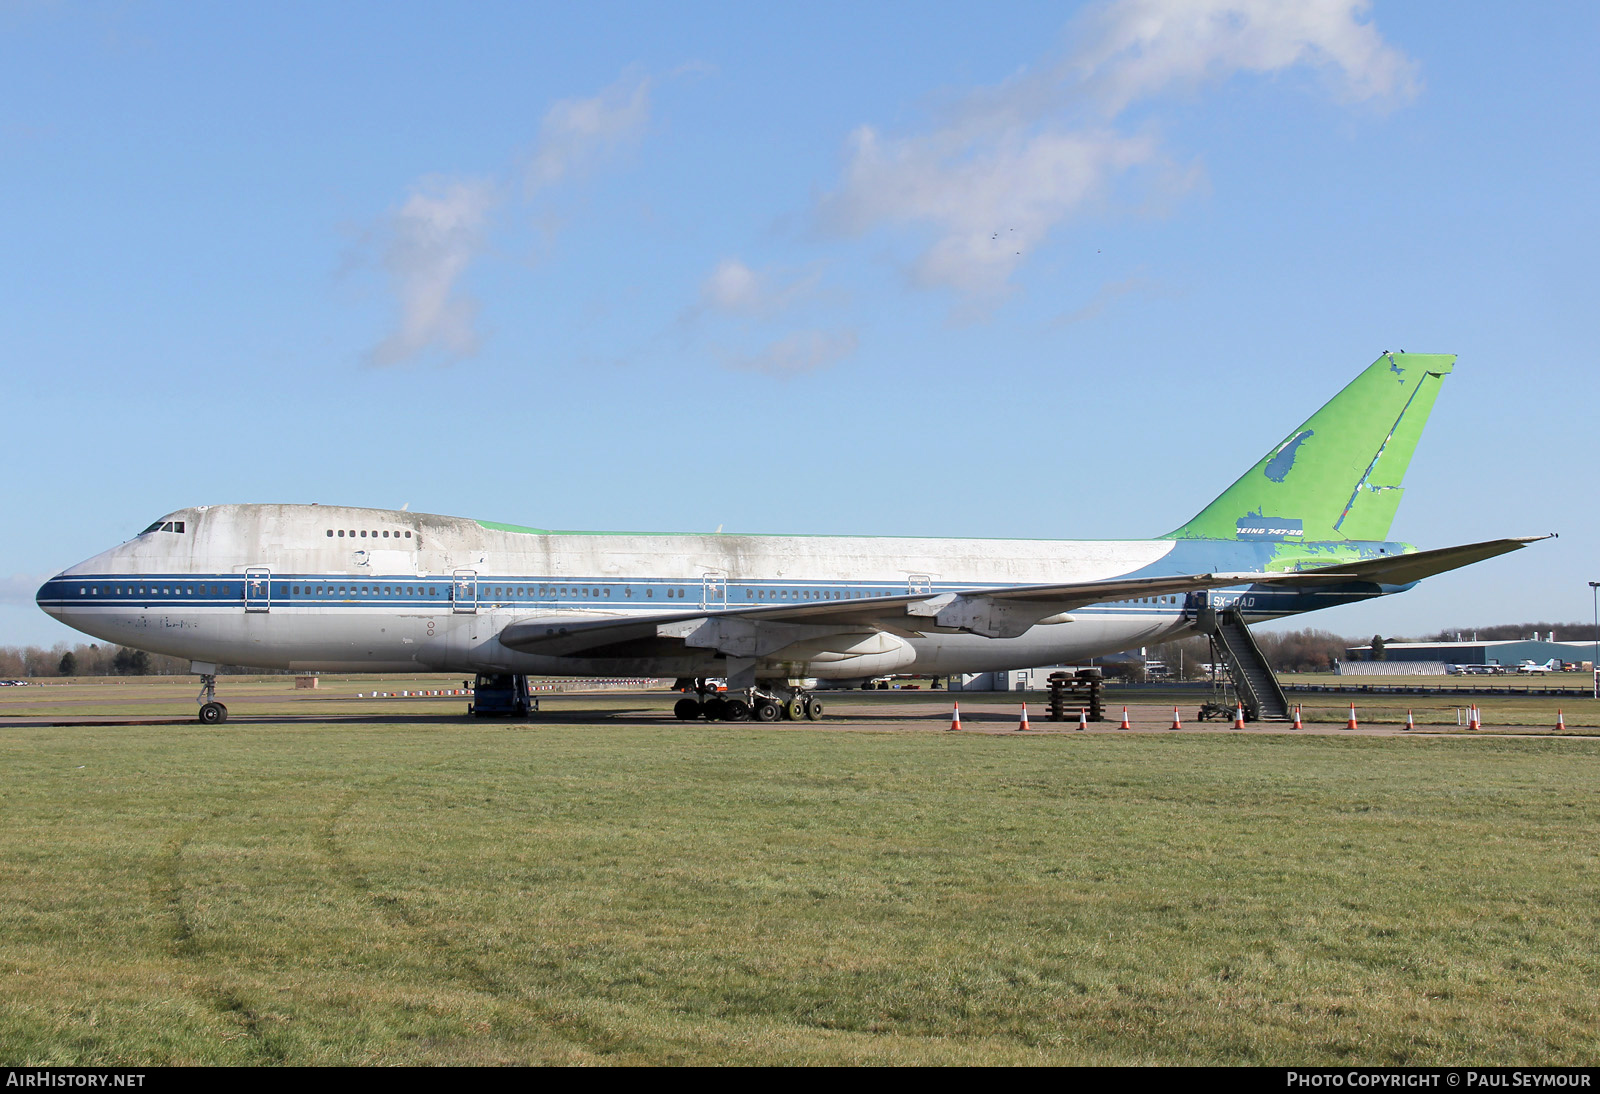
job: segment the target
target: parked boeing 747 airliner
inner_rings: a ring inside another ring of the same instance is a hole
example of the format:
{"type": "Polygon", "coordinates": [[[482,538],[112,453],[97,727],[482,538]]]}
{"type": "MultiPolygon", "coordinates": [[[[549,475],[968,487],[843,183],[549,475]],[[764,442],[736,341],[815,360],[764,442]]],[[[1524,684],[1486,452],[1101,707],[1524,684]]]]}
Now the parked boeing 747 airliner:
{"type": "Polygon", "coordinates": [[[794,680],[854,680],[892,672],[942,675],[1071,662],[1206,631],[1221,610],[1249,623],[1403,591],[1425,577],[1517,549],[1537,536],[1425,551],[1387,539],[1406,469],[1453,356],[1394,353],[1376,361],[1193,519],[1158,539],[1101,541],[561,532],[411,512],[299,504],[242,504],[190,507],[162,516],[136,537],[46,581],[36,599],[45,612],[99,639],[191,660],[203,680],[201,721],[226,719],[214,692],[215,665],[225,663],[304,670],[728,678],[728,693],[680,702],[679,715],[734,719],[820,716],[821,703],[794,680]]]}

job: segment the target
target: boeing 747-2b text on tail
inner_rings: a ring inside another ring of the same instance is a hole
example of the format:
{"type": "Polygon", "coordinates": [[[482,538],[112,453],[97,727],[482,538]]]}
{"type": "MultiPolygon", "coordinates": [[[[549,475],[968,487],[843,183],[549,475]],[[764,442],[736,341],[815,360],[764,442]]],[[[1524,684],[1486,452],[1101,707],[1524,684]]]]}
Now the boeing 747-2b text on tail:
{"type": "Polygon", "coordinates": [[[1453,355],[1384,354],[1191,520],[1157,539],[1101,541],[562,532],[402,511],[301,504],[234,504],[181,509],[158,519],[135,538],[60,573],[38,591],[40,608],[78,630],[109,642],[189,659],[203,679],[201,721],[227,718],[213,691],[217,663],[311,671],[462,672],[520,680],[527,675],[727,678],[728,690],[680,701],[678,715],[734,719],[820,716],[821,704],[798,680],[857,680],[888,673],[952,674],[1067,663],[1200,633],[1223,610],[1248,624],[1403,591],[1423,578],[1520,548],[1537,537],[1511,538],[1427,551],[1387,539],[1408,465],[1453,355]]]}

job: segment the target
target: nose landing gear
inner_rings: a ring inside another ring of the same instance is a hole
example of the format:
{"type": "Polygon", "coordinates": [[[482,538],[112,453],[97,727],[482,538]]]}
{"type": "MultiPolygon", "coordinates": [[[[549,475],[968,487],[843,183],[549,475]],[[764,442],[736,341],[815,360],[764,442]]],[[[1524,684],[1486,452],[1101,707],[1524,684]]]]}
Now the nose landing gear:
{"type": "Polygon", "coordinates": [[[199,704],[198,717],[199,722],[206,725],[216,725],[226,722],[228,715],[227,706],[215,700],[215,673],[201,673],[202,686],[196,700],[199,704]]]}

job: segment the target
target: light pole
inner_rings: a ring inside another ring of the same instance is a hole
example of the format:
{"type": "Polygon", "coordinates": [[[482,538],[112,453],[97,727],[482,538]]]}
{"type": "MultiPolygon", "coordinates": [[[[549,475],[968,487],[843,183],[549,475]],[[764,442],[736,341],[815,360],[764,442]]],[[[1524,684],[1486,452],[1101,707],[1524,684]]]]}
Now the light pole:
{"type": "Polygon", "coordinates": [[[1594,650],[1592,654],[1593,698],[1600,699],[1600,582],[1590,581],[1590,585],[1595,604],[1595,637],[1594,650]]]}

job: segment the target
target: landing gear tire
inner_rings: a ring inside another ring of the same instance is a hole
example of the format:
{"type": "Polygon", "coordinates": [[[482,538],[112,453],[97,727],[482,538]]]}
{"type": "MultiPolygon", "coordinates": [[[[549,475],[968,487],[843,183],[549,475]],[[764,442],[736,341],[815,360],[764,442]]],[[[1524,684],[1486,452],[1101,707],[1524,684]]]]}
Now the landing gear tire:
{"type": "Polygon", "coordinates": [[[726,701],[718,696],[714,696],[702,703],[702,712],[708,721],[726,720],[726,701]]]}
{"type": "Polygon", "coordinates": [[[804,719],[805,715],[805,709],[803,701],[798,698],[793,698],[785,706],[784,714],[787,719],[797,721],[804,719]]]}
{"type": "Polygon", "coordinates": [[[724,699],[723,704],[723,719],[730,722],[735,722],[747,720],[751,717],[751,708],[745,701],[737,699],[724,699]]]}
{"type": "Polygon", "coordinates": [[[689,698],[682,698],[674,706],[674,714],[676,718],[687,721],[699,719],[701,713],[701,704],[696,700],[689,698]]]}
{"type": "Polygon", "coordinates": [[[199,709],[198,718],[201,723],[207,725],[216,725],[226,722],[228,714],[227,709],[224,705],[218,702],[209,702],[202,705],[199,709]]]}
{"type": "Polygon", "coordinates": [[[807,697],[804,701],[804,715],[806,719],[813,721],[820,721],[823,715],[823,706],[820,700],[811,697],[807,697]]]}
{"type": "Polygon", "coordinates": [[[782,715],[782,709],[779,704],[769,699],[758,699],[754,708],[754,716],[757,721],[769,723],[778,721],[782,715]]]}

